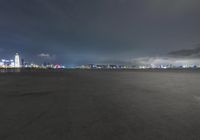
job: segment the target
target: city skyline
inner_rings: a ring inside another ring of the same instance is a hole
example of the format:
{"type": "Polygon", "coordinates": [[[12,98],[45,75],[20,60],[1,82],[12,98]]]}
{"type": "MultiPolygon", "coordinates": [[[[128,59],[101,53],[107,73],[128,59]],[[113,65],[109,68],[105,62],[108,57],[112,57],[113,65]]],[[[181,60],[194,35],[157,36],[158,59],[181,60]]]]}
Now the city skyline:
{"type": "MultiPolygon", "coordinates": [[[[45,62],[45,60],[42,64],[34,63],[34,59],[29,62],[22,58],[21,57],[19,53],[16,53],[14,57],[14,59],[4,59],[6,58],[1,59],[0,64],[0,68],[53,68],[57,69],[60,68],[87,69],[172,69],[177,68],[181,69],[190,68],[200,68],[199,60],[197,58],[196,61],[192,60],[191,61],[187,60],[177,59],[170,60],[166,58],[150,58],[152,59],[146,58],[139,58],[142,60],[135,60],[133,61],[138,61],[141,63],[136,62],[133,64],[122,64],[106,63],[108,64],[95,63],[76,65],[72,65],[68,66],[60,64],[54,64],[49,62],[45,62]]],[[[190,52],[187,50],[181,50],[183,51],[179,51],[171,52],[172,56],[175,53],[180,53],[186,55],[191,55],[189,54],[193,51],[190,50],[190,52]]],[[[40,54],[45,56],[47,54],[40,54]]]]}

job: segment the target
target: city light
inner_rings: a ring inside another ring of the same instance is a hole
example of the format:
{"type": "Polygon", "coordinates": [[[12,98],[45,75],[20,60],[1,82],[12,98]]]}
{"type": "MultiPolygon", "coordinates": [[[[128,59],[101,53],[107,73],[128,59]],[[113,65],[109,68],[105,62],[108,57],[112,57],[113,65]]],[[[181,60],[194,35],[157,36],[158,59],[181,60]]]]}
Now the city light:
{"type": "Polygon", "coordinates": [[[23,68],[28,68],[43,69],[48,69],[46,68],[54,69],[58,69],[65,68],[65,67],[59,64],[53,65],[55,64],[49,64],[48,62],[48,65],[37,65],[39,64],[25,62],[23,58],[22,60],[19,54],[20,53],[16,53],[14,57],[14,61],[13,59],[1,59],[0,62],[0,68],[18,68],[16,69],[23,68]]]}
{"type": "Polygon", "coordinates": [[[15,58],[15,68],[20,68],[21,67],[20,62],[20,57],[18,53],[16,53],[15,58]]]}
{"type": "MultiPolygon", "coordinates": [[[[179,65],[167,64],[156,64],[150,63],[152,64],[138,65],[132,65],[108,64],[85,64],[83,65],[70,67],[70,68],[77,69],[195,69],[200,68],[200,65],[191,64],[183,63],[179,65]]],[[[52,64],[44,62],[45,63],[41,65],[33,63],[26,62],[25,60],[20,57],[19,53],[16,53],[14,57],[14,61],[13,59],[4,59],[4,58],[0,60],[0,68],[18,68],[16,69],[23,68],[27,68],[44,69],[65,69],[66,67],[60,64],[52,64]]]]}

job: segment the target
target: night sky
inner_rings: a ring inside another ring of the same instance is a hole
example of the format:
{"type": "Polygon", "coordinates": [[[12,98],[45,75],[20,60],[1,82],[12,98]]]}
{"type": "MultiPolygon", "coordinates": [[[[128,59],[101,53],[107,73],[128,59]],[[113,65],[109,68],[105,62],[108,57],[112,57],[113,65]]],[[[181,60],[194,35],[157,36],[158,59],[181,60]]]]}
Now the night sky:
{"type": "Polygon", "coordinates": [[[199,63],[200,53],[200,0],[0,0],[0,58],[12,58],[15,53],[19,52],[22,57],[28,61],[40,63],[46,62],[61,63],[65,65],[75,65],[91,63],[97,63],[104,64],[106,63],[121,64],[170,63],[176,61],[176,63],[182,62],[193,63],[199,63]]]}

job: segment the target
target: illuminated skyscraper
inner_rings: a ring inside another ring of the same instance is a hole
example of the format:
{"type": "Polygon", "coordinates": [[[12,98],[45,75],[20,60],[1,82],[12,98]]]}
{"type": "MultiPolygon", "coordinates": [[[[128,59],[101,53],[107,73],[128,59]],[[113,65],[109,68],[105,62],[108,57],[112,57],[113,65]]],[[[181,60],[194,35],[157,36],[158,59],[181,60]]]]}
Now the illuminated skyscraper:
{"type": "Polygon", "coordinates": [[[20,62],[20,57],[18,53],[16,53],[15,58],[15,66],[16,68],[20,68],[21,67],[20,62]]]}

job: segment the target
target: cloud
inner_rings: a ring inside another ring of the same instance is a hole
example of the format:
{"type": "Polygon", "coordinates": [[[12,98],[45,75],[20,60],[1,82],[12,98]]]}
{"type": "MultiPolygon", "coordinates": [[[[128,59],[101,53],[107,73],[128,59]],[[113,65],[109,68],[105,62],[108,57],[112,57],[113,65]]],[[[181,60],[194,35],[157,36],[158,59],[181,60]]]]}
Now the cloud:
{"type": "Polygon", "coordinates": [[[129,61],[134,65],[138,65],[149,66],[156,65],[154,66],[165,65],[171,65],[175,66],[188,65],[200,65],[200,44],[197,44],[195,48],[187,49],[182,49],[174,51],[167,53],[167,55],[160,56],[154,57],[144,57],[134,58],[131,60],[129,61]]]}
{"type": "Polygon", "coordinates": [[[195,12],[199,11],[198,4],[199,6],[200,2],[199,0],[151,0],[148,5],[151,9],[153,11],[157,12],[158,14],[177,15],[182,15],[189,12],[189,13],[194,12],[195,12]]]}
{"type": "Polygon", "coordinates": [[[37,55],[40,57],[50,57],[50,54],[40,53],[42,54],[37,55]]]}
{"type": "Polygon", "coordinates": [[[172,57],[177,57],[192,58],[200,58],[200,47],[198,44],[198,47],[191,49],[185,49],[174,51],[167,53],[172,57]]]}
{"type": "Polygon", "coordinates": [[[138,66],[140,65],[145,66],[152,66],[167,65],[179,66],[184,65],[200,65],[200,61],[199,58],[181,58],[165,57],[143,57],[139,58],[136,58],[132,60],[132,64],[138,66]]]}
{"type": "Polygon", "coordinates": [[[56,56],[57,55],[51,55],[47,53],[40,53],[42,54],[38,54],[38,57],[45,59],[51,60],[55,60],[56,56]]]}
{"type": "Polygon", "coordinates": [[[169,64],[173,61],[169,58],[165,57],[143,57],[139,58],[136,58],[132,59],[132,63],[135,65],[146,65],[144,66],[153,65],[158,65],[165,64],[169,64]]]}

